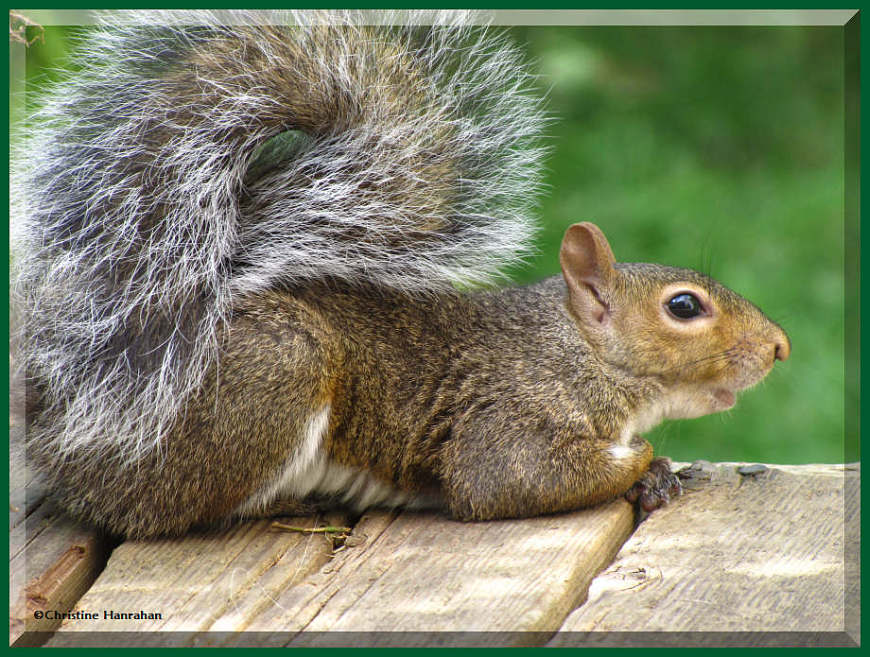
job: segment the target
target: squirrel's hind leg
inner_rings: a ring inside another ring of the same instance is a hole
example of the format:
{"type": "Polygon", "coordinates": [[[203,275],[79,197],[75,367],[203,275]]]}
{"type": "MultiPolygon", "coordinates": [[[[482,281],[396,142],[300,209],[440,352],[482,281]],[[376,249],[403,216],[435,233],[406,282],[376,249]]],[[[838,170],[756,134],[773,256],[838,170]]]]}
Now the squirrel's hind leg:
{"type": "Polygon", "coordinates": [[[326,438],[329,414],[329,369],[324,355],[328,338],[318,327],[316,317],[289,296],[261,295],[248,306],[239,305],[224,337],[219,364],[207,376],[203,388],[188,402],[183,419],[163,438],[160,447],[129,463],[111,444],[97,456],[56,459],[45,446],[32,445],[29,452],[42,471],[50,474],[57,499],[74,515],[117,534],[136,538],[182,534],[193,526],[215,525],[239,515],[240,507],[253,498],[265,505],[277,498],[279,491],[268,497],[270,485],[297,462],[303,475],[306,463],[316,460],[326,438]]]}

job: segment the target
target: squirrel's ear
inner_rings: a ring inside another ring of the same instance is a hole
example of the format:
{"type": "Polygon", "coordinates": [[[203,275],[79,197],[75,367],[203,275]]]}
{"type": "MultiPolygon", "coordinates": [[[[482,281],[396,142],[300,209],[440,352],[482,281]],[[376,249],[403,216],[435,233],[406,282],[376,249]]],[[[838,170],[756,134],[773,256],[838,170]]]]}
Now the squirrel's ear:
{"type": "Polygon", "coordinates": [[[560,261],[563,274],[568,287],[570,303],[581,320],[590,318],[600,325],[605,324],[609,316],[608,291],[615,273],[614,268],[615,259],[609,244],[601,230],[594,224],[587,222],[570,225],[563,239],[560,252],[560,261]]]}

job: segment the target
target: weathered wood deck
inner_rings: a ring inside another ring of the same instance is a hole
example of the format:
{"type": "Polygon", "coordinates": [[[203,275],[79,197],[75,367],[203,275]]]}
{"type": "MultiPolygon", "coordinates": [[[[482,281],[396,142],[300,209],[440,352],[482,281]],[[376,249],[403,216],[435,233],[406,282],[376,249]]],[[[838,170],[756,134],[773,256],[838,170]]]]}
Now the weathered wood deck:
{"type": "MultiPolygon", "coordinates": [[[[686,494],[636,527],[633,509],[621,500],[576,513],[525,520],[463,524],[435,514],[370,512],[354,522],[350,536],[275,530],[269,521],[250,522],[181,539],[112,544],[55,513],[34,484],[13,477],[11,543],[11,642],[20,645],[495,645],[857,645],[859,638],[859,465],[771,466],[756,473],[733,464],[706,465],[687,486],[686,494]],[[145,614],[145,618],[113,618],[119,614],[145,614]]],[[[347,524],[349,517],[291,518],[286,523],[308,527],[347,524]]]]}

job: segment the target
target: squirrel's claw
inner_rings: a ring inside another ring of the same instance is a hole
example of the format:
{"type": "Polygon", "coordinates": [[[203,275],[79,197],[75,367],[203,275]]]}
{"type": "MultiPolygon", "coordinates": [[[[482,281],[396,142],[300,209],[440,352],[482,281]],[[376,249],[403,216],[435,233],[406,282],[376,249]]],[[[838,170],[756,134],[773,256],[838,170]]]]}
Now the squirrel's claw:
{"type": "Polygon", "coordinates": [[[641,477],[625,494],[625,499],[632,503],[637,502],[640,510],[647,513],[655,510],[668,503],[672,497],[679,496],[682,492],[682,487],[678,475],[670,470],[670,461],[666,458],[656,458],[651,463],[648,469],[641,477]]]}

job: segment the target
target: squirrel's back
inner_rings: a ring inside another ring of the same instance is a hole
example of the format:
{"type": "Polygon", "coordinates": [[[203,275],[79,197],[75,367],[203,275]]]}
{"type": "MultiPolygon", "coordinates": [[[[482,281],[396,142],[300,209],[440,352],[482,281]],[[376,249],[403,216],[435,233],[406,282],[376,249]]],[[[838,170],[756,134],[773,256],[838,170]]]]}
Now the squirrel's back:
{"type": "Polygon", "coordinates": [[[29,439],[53,444],[60,459],[97,451],[109,440],[131,461],[157,446],[216,361],[220,335],[237,299],[250,293],[326,277],[386,286],[413,293],[484,281],[525,251],[533,228],[529,215],[538,181],[542,112],[518,53],[499,36],[455,13],[406,14],[404,26],[388,26],[395,17],[360,13],[258,13],[158,12],[113,14],[85,38],[79,50],[81,70],[52,90],[51,98],[33,119],[16,165],[15,297],[22,321],[17,347],[39,405],[29,427],[29,439]]]}

